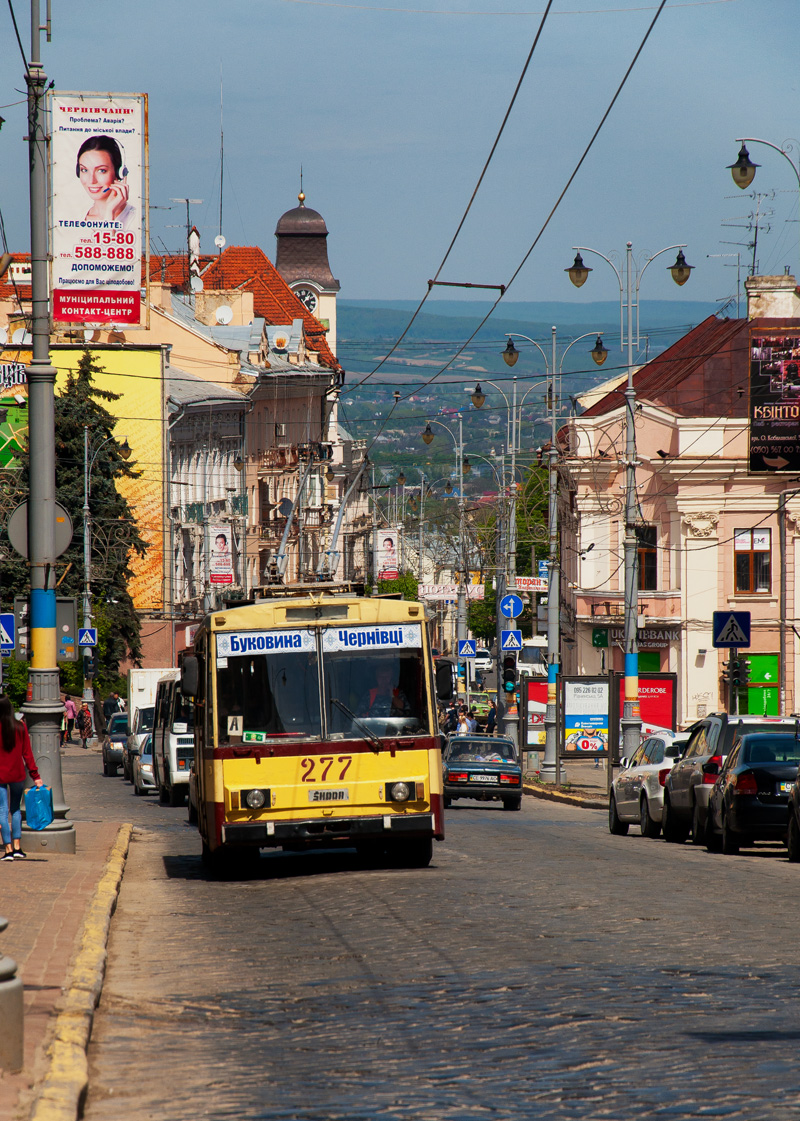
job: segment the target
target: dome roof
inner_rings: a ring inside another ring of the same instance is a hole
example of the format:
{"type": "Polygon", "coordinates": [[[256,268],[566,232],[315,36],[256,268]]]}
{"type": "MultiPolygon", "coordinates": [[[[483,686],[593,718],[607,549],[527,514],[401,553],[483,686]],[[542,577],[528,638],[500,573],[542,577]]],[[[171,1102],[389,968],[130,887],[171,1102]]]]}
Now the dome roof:
{"type": "Polygon", "coordinates": [[[275,233],[276,237],[287,236],[318,236],[327,237],[328,233],[323,217],[316,211],[305,206],[305,195],[301,192],[299,196],[299,205],[283,214],[278,222],[275,233]]]}

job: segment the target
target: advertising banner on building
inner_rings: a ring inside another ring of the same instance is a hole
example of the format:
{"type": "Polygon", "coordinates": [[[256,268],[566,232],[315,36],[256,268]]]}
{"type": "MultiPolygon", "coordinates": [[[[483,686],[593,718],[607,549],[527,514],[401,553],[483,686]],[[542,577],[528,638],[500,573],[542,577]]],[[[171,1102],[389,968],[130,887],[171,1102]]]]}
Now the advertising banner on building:
{"type": "MultiPolygon", "coordinates": [[[[459,585],[454,583],[446,584],[419,584],[418,593],[421,599],[444,601],[456,601],[459,593],[459,585]]],[[[464,590],[467,599],[471,601],[480,601],[485,599],[485,590],[484,585],[467,584],[464,590]]]]}
{"type": "Polygon", "coordinates": [[[759,328],[750,331],[750,426],[749,471],[754,473],[798,472],[800,468],[800,331],[774,328],[766,330],[759,328]]]}
{"type": "Polygon", "coordinates": [[[146,179],[147,96],[143,94],[83,93],[51,93],[51,262],[52,319],[54,323],[88,326],[123,326],[128,328],[142,326],[142,230],[147,228],[148,197],[146,179]]]}
{"type": "Polygon", "coordinates": [[[378,580],[390,580],[397,579],[399,575],[398,542],[398,532],[393,529],[381,529],[378,535],[378,580]]]}
{"type": "MultiPolygon", "coordinates": [[[[640,673],[638,679],[638,692],[643,735],[661,729],[675,730],[677,713],[677,675],[670,673],[640,673]]],[[[620,717],[623,711],[624,701],[624,675],[614,674],[618,678],[617,691],[620,717]]]]}
{"type": "Polygon", "coordinates": [[[233,583],[233,557],[231,547],[231,530],[228,524],[209,525],[208,530],[210,542],[210,555],[209,580],[212,585],[229,585],[233,583]]]}

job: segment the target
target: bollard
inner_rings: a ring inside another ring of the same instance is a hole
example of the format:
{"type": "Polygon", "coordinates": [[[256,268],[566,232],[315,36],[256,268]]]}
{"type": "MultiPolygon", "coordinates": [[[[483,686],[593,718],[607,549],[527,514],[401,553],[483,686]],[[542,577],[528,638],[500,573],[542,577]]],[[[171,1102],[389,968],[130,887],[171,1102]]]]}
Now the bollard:
{"type": "MultiPolygon", "coordinates": [[[[17,966],[15,961],[6,955],[0,955],[0,1023],[3,1027],[0,1031],[0,1070],[16,1073],[22,1070],[24,1058],[23,992],[22,980],[17,976],[17,966]]],[[[0,916],[0,934],[8,927],[8,920],[0,916]]]]}

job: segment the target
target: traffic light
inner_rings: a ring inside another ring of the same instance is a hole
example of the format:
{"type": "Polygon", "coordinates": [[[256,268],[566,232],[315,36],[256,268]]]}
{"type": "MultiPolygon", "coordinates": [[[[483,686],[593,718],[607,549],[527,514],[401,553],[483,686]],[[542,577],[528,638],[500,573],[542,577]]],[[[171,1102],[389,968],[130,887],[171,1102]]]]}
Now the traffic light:
{"type": "Polygon", "coordinates": [[[503,690],[507,693],[511,693],[515,690],[517,678],[517,657],[516,653],[506,653],[503,658],[503,690]]]}
{"type": "Polygon", "coordinates": [[[750,665],[748,660],[744,659],[740,659],[739,664],[739,671],[738,675],[739,683],[739,688],[745,688],[749,685],[750,679],[750,665]]]}
{"type": "Polygon", "coordinates": [[[97,668],[97,659],[96,654],[93,650],[84,655],[84,676],[90,678],[94,676],[97,668]]]}

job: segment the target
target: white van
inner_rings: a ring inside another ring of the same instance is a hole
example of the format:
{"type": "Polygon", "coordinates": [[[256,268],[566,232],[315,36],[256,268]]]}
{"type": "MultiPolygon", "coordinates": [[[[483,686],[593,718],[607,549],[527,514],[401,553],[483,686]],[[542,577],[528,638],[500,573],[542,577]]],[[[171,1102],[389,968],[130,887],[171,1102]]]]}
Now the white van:
{"type": "Polygon", "coordinates": [[[189,777],[194,757],[194,710],[192,701],[183,697],[179,687],[179,670],[168,671],[159,681],[156,692],[152,750],[154,777],[160,800],[173,806],[183,805],[188,789],[189,777]]]}

